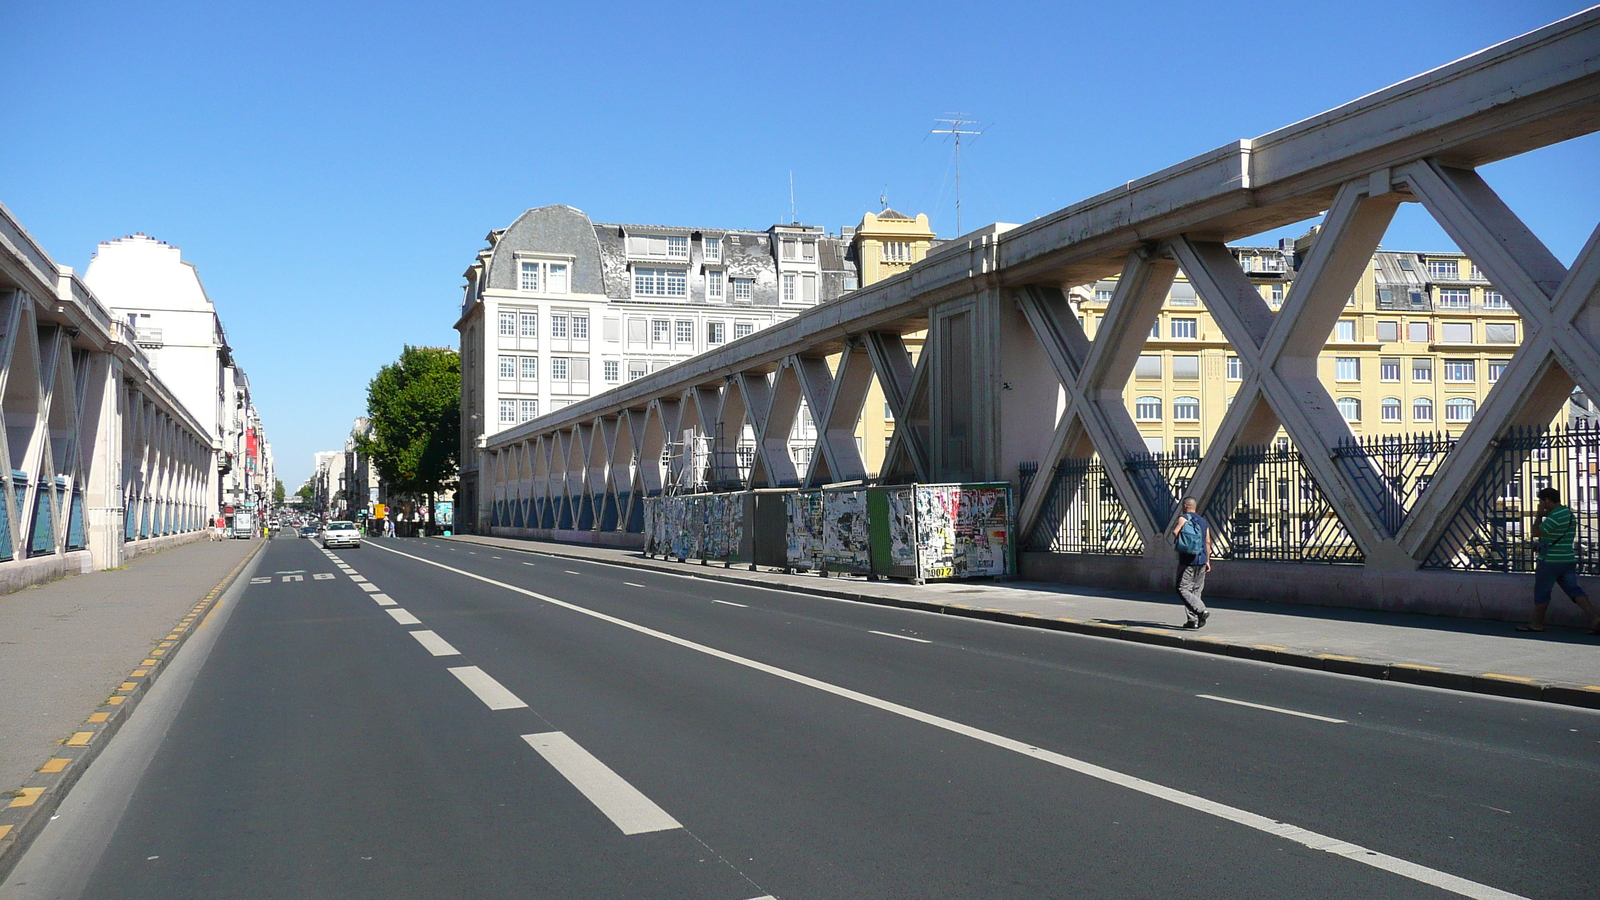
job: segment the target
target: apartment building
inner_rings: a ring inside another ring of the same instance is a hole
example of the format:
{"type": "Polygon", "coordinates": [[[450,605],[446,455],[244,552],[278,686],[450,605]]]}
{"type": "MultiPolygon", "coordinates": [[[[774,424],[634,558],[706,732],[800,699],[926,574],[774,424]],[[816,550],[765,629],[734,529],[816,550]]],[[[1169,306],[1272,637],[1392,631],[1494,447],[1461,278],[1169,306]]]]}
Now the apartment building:
{"type": "MultiPolygon", "coordinates": [[[[847,239],[816,226],[781,224],[762,230],[594,223],[578,208],[554,205],[527,210],[506,228],[489,232],[487,245],[468,267],[460,317],[455,325],[461,336],[462,380],[461,510],[476,511],[479,450],[484,437],[745,336],[858,287],[860,277],[847,239]]],[[[801,465],[808,461],[809,418],[802,415],[797,442],[801,465]]]]}
{"type": "MultiPolygon", "coordinates": [[[[1319,375],[1353,434],[1366,437],[1431,432],[1459,435],[1476,413],[1521,340],[1521,322],[1504,297],[1465,255],[1455,252],[1380,251],[1375,254],[1328,339],[1318,365],[1319,375]]],[[[1125,392],[1125,400],[1150,451],[1196,455],[1205,452],[1246,372],[1190,283],[1180,272],[1157,318],[1125,392]]],[[[1234,254],[1271,309],[1280,309],[1310,242],[1310,235],[1272,247],[1234,247],[1234,254]]],[[[1080,319],[1092,339],[1116,287],[1116,279],[1098,281],[1078,304],[1080,319]]]]}

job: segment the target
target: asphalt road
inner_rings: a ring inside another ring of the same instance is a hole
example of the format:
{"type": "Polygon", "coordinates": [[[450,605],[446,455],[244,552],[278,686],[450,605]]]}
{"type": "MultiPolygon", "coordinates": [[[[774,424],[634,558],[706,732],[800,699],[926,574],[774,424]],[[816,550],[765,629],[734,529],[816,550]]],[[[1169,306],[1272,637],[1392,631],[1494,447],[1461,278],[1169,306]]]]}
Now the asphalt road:
{"type": "MultiPolygon", "coordinates": [[[[1593,898],[1600,822],[1600,713],[1413,687],[1121,642],[851,603],[438,540],[388,540],[327,554],[310,540],[274,540],[224,624],[102,845],[62,852],[41,837],[31,869],[83,865],[88,898],[775,898],[1476,897],[1593,898]]],[[[32,896],[9,884],[0,898],[32,896]]]]}

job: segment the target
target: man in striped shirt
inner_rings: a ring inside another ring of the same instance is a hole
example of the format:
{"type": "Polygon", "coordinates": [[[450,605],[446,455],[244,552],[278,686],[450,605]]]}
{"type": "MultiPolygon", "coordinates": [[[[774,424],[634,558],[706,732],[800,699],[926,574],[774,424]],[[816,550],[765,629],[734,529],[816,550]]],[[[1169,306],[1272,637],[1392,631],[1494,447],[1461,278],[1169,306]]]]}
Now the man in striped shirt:
{"type": "Polygon", "coordinates": [[[1561,504],[1559,491],[1551,486],[1538,491],[1538,518],[1533,529],[1541,556],[1535,568],[1535,607],[1531,622],[1517,627],[1517,631],[1540,632],[1545,630],[1546,611],[1556,584],[1590,619],[1589,634],[1600,634],[1600,615],[1577,583],[1574,544],[1576,521],[1571,508],[1561,504]]]}

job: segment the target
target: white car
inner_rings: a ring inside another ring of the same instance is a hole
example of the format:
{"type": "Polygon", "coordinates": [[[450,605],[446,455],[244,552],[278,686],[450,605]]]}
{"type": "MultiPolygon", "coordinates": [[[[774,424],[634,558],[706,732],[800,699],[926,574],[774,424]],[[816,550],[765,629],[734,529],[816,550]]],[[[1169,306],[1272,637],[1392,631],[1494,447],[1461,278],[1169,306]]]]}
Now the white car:
{"type": "Polygon", "coordinates": [[[355,524],[347,521],[331,521],[325,524],[319,536],[323,547],[330,548],[341,546],[359,549],[361,545],[361,533],[355,524]]]}

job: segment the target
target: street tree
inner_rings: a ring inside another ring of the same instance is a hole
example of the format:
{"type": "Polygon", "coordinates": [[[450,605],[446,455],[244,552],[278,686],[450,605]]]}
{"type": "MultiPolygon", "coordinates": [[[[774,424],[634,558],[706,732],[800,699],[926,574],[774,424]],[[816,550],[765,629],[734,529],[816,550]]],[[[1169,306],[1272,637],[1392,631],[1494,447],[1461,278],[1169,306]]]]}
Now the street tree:
{"type": "Polygon", "coordinates": [[[460,354],[449,348],[414,347],[407,345],[396,362],[381,368],[368,387],[368,416],[372,424],[370,433],[357,439],[359,449],[376,464],[380,475],[396,492],[427,495],[429,530],[435,525],[435,496],[457,477],[460,418],[460,354]]]}
{"type": "Polygon", "coordinates": [[[275,506],[281,507],[284,503],[286,495],[285,487],[281,480],[275,477],[272,492],[272,498],[275,506]]]}

